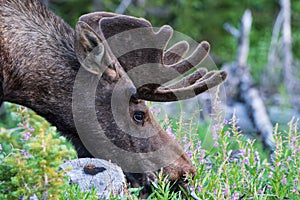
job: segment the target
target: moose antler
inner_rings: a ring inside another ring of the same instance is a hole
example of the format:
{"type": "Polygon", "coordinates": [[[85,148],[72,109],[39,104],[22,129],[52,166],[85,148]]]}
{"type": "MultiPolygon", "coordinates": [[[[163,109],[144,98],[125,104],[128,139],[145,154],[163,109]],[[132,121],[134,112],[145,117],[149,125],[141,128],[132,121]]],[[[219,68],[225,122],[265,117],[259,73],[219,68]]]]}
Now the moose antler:
{"type": "Polygon", "coordinates": [[[84,19],[90,18],[92,22],[89,26],[93,27],[103,40],[117,59],[122,67],[131,79],[137,88],[137,93],[133,96],[139,99],[153,101],[166,102],[186,99],[191,98],[219,84],[225,80],[226,76],[226,71],[213,71],[209,72],[204,68],[200,68],[173,84],[165,85],[169,82],[179,77],[194,68],[204,60],[208,54],[210,47],[208,42],[201,42],[190,56],[184,59],[183,58],[189,48],[188,42],[183,41],[179,42],[172,46],[169,50],[164,51],[173,33],[173,29],[169,26],[163,26],[156,33],[150,23],[144,19],[121,15],[112,14],[104,12],[98,12],[92,16],[90,15],[84,19]],[[98,22],[98,26],[95,26],[96,22],[98,22]],[[146,78],[148,82],[144,82],[146,78]]]}

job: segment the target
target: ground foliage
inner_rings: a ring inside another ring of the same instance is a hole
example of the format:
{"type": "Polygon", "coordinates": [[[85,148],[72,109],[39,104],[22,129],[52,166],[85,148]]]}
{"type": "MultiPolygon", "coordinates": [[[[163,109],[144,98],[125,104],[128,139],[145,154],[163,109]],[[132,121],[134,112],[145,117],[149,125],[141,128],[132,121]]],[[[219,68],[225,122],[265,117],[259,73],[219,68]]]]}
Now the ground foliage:
{"type": "MultiPolygon", "coordinates": [[[[192,160],[197,172],[195,176],[189,178],[190,191],[182,191],[175,193],[170,189],[172,185],[162,174],[157,174],[157,178],[152,184],[153,192],[148,199],[182,199],[184,194],[188,196],[193,191],[202,199],[238,199],[242,197],[246,199],[297,199],[300,194],[300,186],[299,182],[300,174],[300,147],[298,125],[298,121],[293,119],[289,124],[288,130],[279,131],[277,125],[274,130],[274,135],[277,147],[271,159],[263,158],[261,149],[257,148],[256,141],[245,137],[240,129],[236,124],[238,119],[234,117],[229,121],[224,120],[220,117],[215,118],[214,123],[207,123],[206,131],[193,120],[183,120],[180,115],[174,118],[168,117],[160,122],[169,134],[179,142],[192,160]],[[210,145],[203,145],[209,140],[210,145]]],[[[65,160],[75,158],[75,152],[71,145],[62,137],[44,120],[26,108],[9,104],[7,114],[16,116],[17,127],[11,128],[2,128],[0,132],[0,199],[16,199],[22,197],[27,200],[30,196],[36,195],[40,199],[46,196],[49,199],[96,199],[95,191],[83,192],[77,187],[68,183],[62,171],[58,171],[60,165],[65,160]]],[[[131,193],[125,197],[129,199],[137,199],[138,193],[141,188],[131,189],[131,193]]]]}

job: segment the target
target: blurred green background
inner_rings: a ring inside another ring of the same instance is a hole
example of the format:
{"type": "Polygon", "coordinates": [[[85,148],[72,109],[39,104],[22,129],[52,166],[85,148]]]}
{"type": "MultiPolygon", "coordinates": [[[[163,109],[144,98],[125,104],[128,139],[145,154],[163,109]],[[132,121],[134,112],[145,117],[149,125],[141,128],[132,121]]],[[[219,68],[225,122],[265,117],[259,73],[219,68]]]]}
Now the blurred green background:
{"type": "MultiPolygon", "coordinates": [[[[167,0],[134,0],[130,1],[112,0],[51,0],[48,2],[50,8],[74,27],[79,17],[83,14],[98,10],[114,12],[117,10],[121,2],[131,2],[123,14],[146,18],[155,26],[161,26],[165,24],[171,25],[175,30],[187,35],[199,42],[203,40],[208,40],[211,44],[212,48],[211,52],[218,66],[225,62],[235,60],[237,43],[235,38],[225,31],[223,27],[226,22],[238,27],[241,18],[244,12],[248,7],[251,11],[253,16],[253,21],[250,39],[249,63],[252,68],[252,74],[257,82],[259,82],[259,76],[267,61],[273,26],[280,9],[279,1],[261,0],[244,0],[240,1],[224,0],[175,0],[171,1],[167,0]]],[[[300,53],[296,50],[300,48],[300,35],[298,31],[300,27],[300,1],[292,0],[292,19],[293,41],[293,50],[295,57],[299,57],[300,53]]]]}
{"type": "MultiPolygon", "coordinates": [[[[229,23],[238,28],[242,15],[246,9],[251,9],[253,20],[250,38],[250,49],[248,63],[257,88],[263,88],[262,77],[268,73],[266,66],[268,62],[268,57],[273,27],[280,9],[279,1],[261,0],[254,1],[246,0],[242,1],[222,0],[175,0],[171,1],[161,0],[42,0],[58,15],[74,27],[81,15],[95,11],[104,11],[115,12],[119,10],[122,3],[125,8],[123,14],[146,18],[154,26],[158,27],[167,24],[171,25],[175,30],[191,37],[197,41],[208,40],[211,45],[211,55],[219,68],[225,63],[232,62],[236,59],[237,39],[224,30],[224,24],[229,23]],[[123,4],[128,2],[128,7],[123,4]]],[[[11,156],[10,152],[20,149],[30,151],[34,156],[40,153],[40,146],[36,145],[35,138],[39,140],[45,140],[44,132],[48,132],[49,138],[47,152],[54,157],[46,156],[36,159],[28,160],[27,164],[20,165],[22,167],[12,174],[7,174],[7,166],[13,169],[20,164],[13,156],[0,170],[4,175],[0,177],[15,177],[15,182],[22,178],[24,172],[31,175],[31,171],[24,171],[35,169],[42,164],[46,166],[50,175],[57,175],[55,170],[58,166],[53,166],[53,157],[61,159],[70,159],[76,157],[75,153],[70,144],[56,133],[55,129],[44,120],[31,111],[12,104],[6,103],[7,114],[0,117],[0,131],[0,139],[2,152],[0,159],[11,156]],[[29,123],[34,129],[32,140],[38,148],[33,148],[25,141],[20,139],[23,135],[18,132],[25,133],[30,126],[23,126],[29,123]],[[51,143],[50,138],[55,143],[60,143],[60,146],[51,143]]],[[[190,116],[190,122],[182,121],[182,114],[161,122],[163,129],[171,127],[179,142],[187,139],[181,136],[187,135],[191,138],[186,141],[202,142],[204,148],[210,150],[214,148],[210,128],[211,124],[206,122],[199,125],[194,114],[190,116]],[[197,133],[195,141],[193,133],[197,133]]],[[[300,35],[298,30],[300,27],[300,1],[291,0],[291,6],[292,44],[293,56],[296,61],[299,57],[300,35]]],[[[280,189],[284,191],[280,197],[285,197],[285,193],[290,190],[280,186],[281,176],[276,176],[273,182],[279,189],[271,194],[280,194],[280,189]]],[[[284,83],[276,82],[277,92],[283,97],[291,95],[286,90],[284,83]]],[[[69,183],[57,185],[56,180],[52,182],[56,185],[55,191],[65,191],[69,183]]],[[[278,116],[290,121],[289,114],[284,114],[281,109],[274,122],[278,122],[278,116]]],[[[23,185],[18,185],[15,197],[21,197],[18,192],[22,192],[23,185]]],[[[291,122],[289,131],[281,131],[285,133],[292,133],[293,126],[291,122]]],[[[238,170],[232,177],[238,178],[241,174],[238,170]]],[[[291,170],[298,175],[297,167],[292,167],[291,170]]],[[[272,100],[264,101],[265,104],[274,104],[272,100]]],[[[290,106],[277,103],[279,108],[290,106]]],[[[263,152],[261,144],[258,145],[259,152],[263,152]]],[[[36,183],[28,176],[34,188],[36,183]]],[[[294,182],[294,176],[290,176],[289,182],[294,182]]],[[[24,156],[20,154],[18,158],[25,160],[24,156]]],[[[4,186],[5,191],[14,191],[14,188],[9,190],[4,186]]],[[[214,191],[216,183],[210,186],[214,191]]],[[[290,157],[288,153],[284,153],[285,157],[290,157]]],[[[266,151],[262,158],[267,158],[266,151]]],[[[285,174],[285,170],[281,171],[276,171],[285,174]]],[[[44,168],[38,172],[44,173],[44,168]]],[[[296,127],[294,134],[298,134],[296,127]]],[[[300,77],[297,70],[296,76],[300,77]]],[[[257,172],[255,167],[252,172],[257,172]]],[[[0,199],[5,199],[1,194],[0,199]]],[[[72,189],[70,194],[75,193],[72,189]]],[[[221,191],[222,187],[217,187],[221,191]]],[[[298,62],[296,67],[300,66],[298,62]]]]}

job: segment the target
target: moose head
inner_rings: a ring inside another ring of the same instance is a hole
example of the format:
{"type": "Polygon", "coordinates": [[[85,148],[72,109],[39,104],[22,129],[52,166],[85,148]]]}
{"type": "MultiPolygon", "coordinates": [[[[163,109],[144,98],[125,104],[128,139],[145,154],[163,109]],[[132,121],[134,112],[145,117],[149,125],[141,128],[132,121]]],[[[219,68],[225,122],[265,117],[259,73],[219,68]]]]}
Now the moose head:
{"type": "Polygon", "coordinates": [[[147,179],[137,176],[146,172],[156,171],[162,168],[172,181],[181,180],[187,175],[196,172],[190,160],[179,145],[162,129],[147,107],[144,101],[167,102],[176,101],[191,98],[221,83],[226,77],[226,73],[222,71],[213,71],[209,72],[204,68],[194,69],[207,55],[210,49],[208,42],[202,42],[188,58],[183,58],[189,47],[189,43],[182,41],[177,43],[165,51],[168,42],[172,36],[173,29],[169,26],[163,26],[156,33],[149,22],[144,19],[104,12],[97,12],[82,16],[76,27],[76,36],[75,51],[78,59],[84,69],[79,84],[85,83],[75,96],[79,97],[76,101],[75,113],[82,113],[80,117],[73,117],[78,121],[79,133],[82,141],[87,142],[86,147],[94,156],[108,159],[119,164],[125,172],[129,172],[132,176],[127,173],[127,177],[131,177],[131,181],[135,186],[144,185],[147,179]],[[95,96],[96,110],[102,111],[92,115],[93,110],[82,101],[84,95],[80,95],[83,89],[86,93],[85,96],[95,96]],[[101,128],[92,125],[88,128],[90,133],[94,132],[94,137],[88,136],[83,136],[87,129],[86,123],[81,123],[83,119],[94,119],[92,124],[100,123],[101,128]],[[85,75],[87,73],[99,78],[95,80],[85,75]],[[180,76],[193,69],[195,71],[183,77],[180,76]],[[85,88],[94,88],[88,93],[85,88]],[[86,116],[81,112],[86,107],[86,116]],[[103,132],[100,137],[98,132],[103,132]]]}

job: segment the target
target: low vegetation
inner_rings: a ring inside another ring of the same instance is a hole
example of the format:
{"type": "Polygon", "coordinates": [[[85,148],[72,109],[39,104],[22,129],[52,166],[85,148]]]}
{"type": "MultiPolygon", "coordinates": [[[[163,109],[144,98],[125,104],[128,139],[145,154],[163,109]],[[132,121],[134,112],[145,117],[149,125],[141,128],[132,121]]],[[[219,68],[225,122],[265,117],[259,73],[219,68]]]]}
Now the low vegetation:
{"type": "MultiPolygon", "coordinates": [[[[162,126],[181,143],[198,170],[194,178],[189,178],[190,188],[201,199],[297,199],[300,195],[300,145],[298,127],[298,120],[292,119],[287,130],[279,130],[277,125],[274,130],[274,134],[277,149],[272,153],[271,160],[267,157],[255,140],[247,138],[242,135],[242,131],[237,125],[237,120],[234,116],[230,121],[222,120],[220,116],[215,116],[215,121],[211,127],[205,127],[195,124],[194,118],[185,123],[179,115],[178,119],[169,117],[161,122],[162,126]]],[[[46,197],[50,199],[97,199],[95,191],[87,192],[80,191],[78,187],[69,184],[63,176],[63,171],[58,171],[60,165],[63,161],[75,158],[76,154],[70,143],[56,132],[55,128],[50,126],[47,122],[29,109],[11,104],[6,104],[7,110],[7,117],[11,123],[2,126],[0,133],[0,199],[15,199],[19,198],[26,199],[34,195],[41,199],[46,197]]],[[[183,194],[188,195],[185,191],[175,193],[170,190],[171,184],[166,177],[159,174],[153,184],[153,192],[148,199],[182,199],[183,194]]],[[[137,199],[139,189],[131,189],[127,199],[137,199]]]]}

